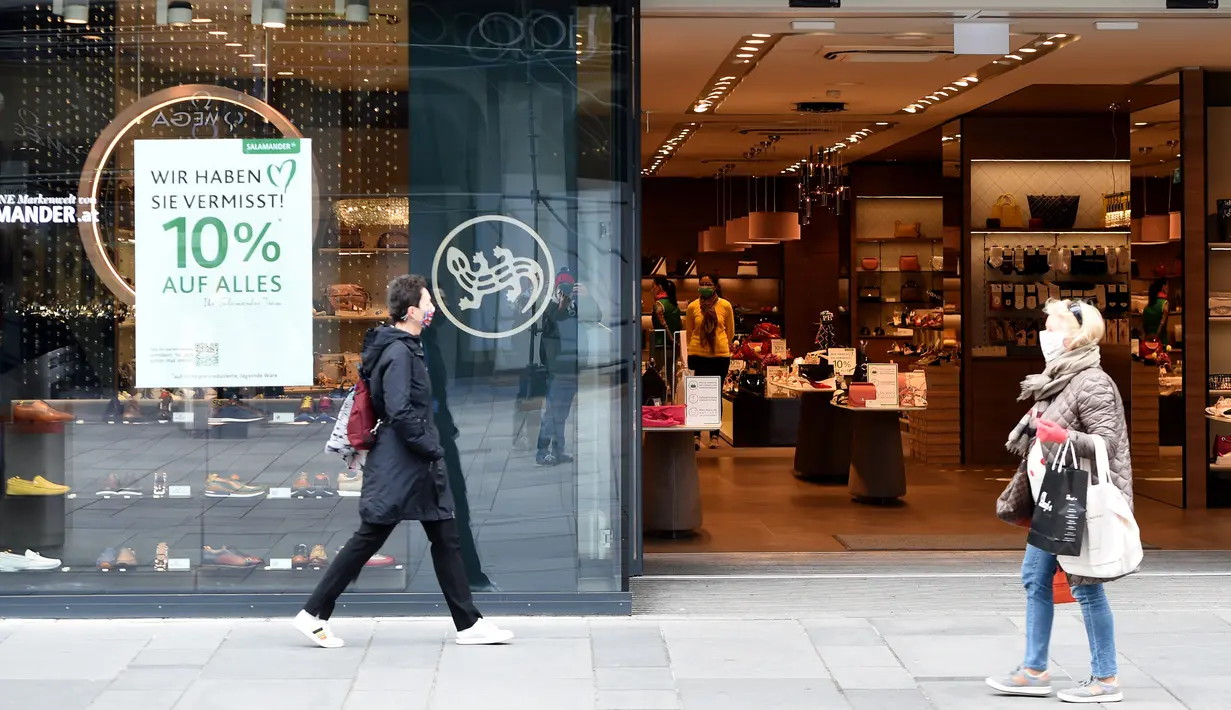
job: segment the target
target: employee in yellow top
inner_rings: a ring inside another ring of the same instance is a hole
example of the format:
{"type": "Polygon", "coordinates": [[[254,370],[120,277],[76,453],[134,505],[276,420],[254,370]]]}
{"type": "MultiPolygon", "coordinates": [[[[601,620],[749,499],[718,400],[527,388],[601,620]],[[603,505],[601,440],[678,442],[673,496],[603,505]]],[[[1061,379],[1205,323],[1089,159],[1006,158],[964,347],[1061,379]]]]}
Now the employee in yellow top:
{"type": "MultiPolygon", "coordinates": [[[[707,273],[699,278],[699,298],[688,304],[684,323],[688,341],[688,366],[696,376],[715,376],[725,379],[729,370],[732,352],[731,345],[735,335],[734,311],[731,304],[722,297],[716,279],[707,273]]],[[[711,431],[709,444],[710,448],[717,448],[718,431],[711,431]]],[[[696,448],[700,449],[700,434],[696,438],[696,448]]]]}

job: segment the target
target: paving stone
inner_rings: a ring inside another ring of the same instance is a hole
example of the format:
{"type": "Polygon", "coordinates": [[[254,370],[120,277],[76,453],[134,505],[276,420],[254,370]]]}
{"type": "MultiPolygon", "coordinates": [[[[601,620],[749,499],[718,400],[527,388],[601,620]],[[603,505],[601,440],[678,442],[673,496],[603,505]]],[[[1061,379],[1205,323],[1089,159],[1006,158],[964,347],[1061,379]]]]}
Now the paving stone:
{"type": "Polygon", "coordinates": [[[495,682],[471,678],[467,679],[438,679],[429,706],[430,710],[457,710],[461,708],[498,708],[502,710],[595,710],[596,698],[592,679],[541,680],[531,683],[504,680],[495,682]]]}
{"type": "Polygon", "coordinates": [[[752,707],[761,710],[847,710],[851,707],[831,681],[823,679],[800,680],[796,679],[743,679],[737,680],[723,679],[719,680],[681,680],[679,684],[684,710],[747,710],[752,707]]]}
{"type": "Polygon", "coordinates": [[[531,684],[541,680],[592,679],[594,672],[589,639],[529,639],[508,645],[484,647],[445,646],[437,674],[438,684],[453,681],[464,682],[482,678],[484,683],[506,680],[531,684]]]}
{"type": "Polygon", "coordinates": [[[229,649],[224,645],[214,655],[202,670],[202,679],[276,679],[299,678],[324,679],[353,679],[364,656],[364,648],[346,648],[325,650],[315,647],[267,649],[263,650],[245,648],[229,649]]]}
{"type": "Polygon", "coordinates": [[[268,710],[272,708],[293,708],[297,710],[341,710],[347,697],[351,681],[312,678],[311,674],[300,673],[279,680],[211,679],[198,680],[187,689],[179,702],[174,706],[174,710],[268,710]]]}
{"type": "Polygon", "coordinates": [[[599,690],[596,705],[597,710],[676,710],[682,707],[677,693],[673,690],[599,690]]]}
{"type": "Polygon", "coordinates": [[[839,687],[845,690],[880,690],[913,689],[917,687],[915,681],[912,676],[900,667],[894,668],[875,668],[840,667],[832,669],[833,679],[839,687]]]}
{"type": "Polygon", "coordinates": [[[214,649],[173,650],[169,649],[147,649],[139,653],[130,664],[130,668],[137,667],[199,667],[205,665],[213,655],[214,649]]]}
{"type": "Polygon", "coordinates": [[[814,648],[801,631],[797,637],[785,637],[776,641],[766,639],[750,640],[731,639],[725,642],[702,638],[671,639],[668,643],[672,669],[677,679],[693,679],[828,678],[829,673],[814,648]]]}
{"type": "Polygon", "coordinates": [[[388,710],[396,708],[398,710],[426,710],[429,702],[430,688],[422,691],[418,689],[396,690],[352,690],[343,706],[343,710],[388,710]]]}
{"type": "Polygon", "coordinates": [[[190,668],[129,668],[118,676],[109,688],[115,690],[169,690],[182,691],[192,684],[201,674],[200,669],[190,668]]]}
{"type": "Polygon", "coordinates": [[[917,679],[967,679],[980,681],[990,675],[1006,673],[1017,667],[1022,661],[1023,652],[1022,643],[1016,639],[1007,639],[1002,636],[978,636],[941,634],[934,636],[888,636],[887,642],[909,672],[917,679]]]}
{"type": "Polygon", "coordinates": [[[902,668],[901,663],[888,646],[820,646],[818,650],[824,662],[831,671],[840,667],[858,668],[867,667],[890,668],[902,668]]]}
{"type": "Polygon", "coordinates": [[[113,690],[109,689],[100,694],[86,710],[172,710],[183,694],[183,690],[113,690]]]}
{"type": "Polygon", "coordinates": [[[940,634],[981,635],[1016,635],[1021,632],[1007,617],[1000,615],[964,615],[960,616],[938,615],[905,615],[903,616],[870,619],[871,624],[884,636],[922,635],[929,636],[940,634]]]}
{"type": "Polygon", "coordinates": [[[867,619],[809,619],[800,622],[813,643],[818,647],[829,646],[884,646],[884,640],[874,626],[867,619]]]}
{"type": "Polygon", "coordinates": [[[672,690],[675,686],[674,678],[669,668],[599,668],[595,671],[598,690],[672,690]]]}
{"type": "Polygon", "coordinates": [[[913,689],[911,690],[843,690],[844,695],[853,710],[933,710],[931,705],[921,691],[913,689]]]}
{"type": "Polygon", "coordinates": [[[0,687],[0,710],[28,710],[32,708],[48,708],[54,710],[85,710],[104,691],[108,684],[104,681],[24,680],[5,680],[0,687]]]}
{"type": "Polygon", "coordinates": [[[353,687],[353,691],[412,691],[412,695],[418,693],[420,688],[425,701],[429,694],[437,672],[433,669],[410,669],[383,667],[369,667],[365,665],[358,670],[353,687]]]}

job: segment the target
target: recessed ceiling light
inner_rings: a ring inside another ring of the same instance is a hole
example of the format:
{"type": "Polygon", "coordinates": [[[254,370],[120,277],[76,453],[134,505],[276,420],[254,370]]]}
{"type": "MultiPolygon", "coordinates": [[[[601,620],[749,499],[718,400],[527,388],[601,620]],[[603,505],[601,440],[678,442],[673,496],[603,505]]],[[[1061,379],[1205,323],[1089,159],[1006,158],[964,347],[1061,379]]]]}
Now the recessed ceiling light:
{"type": "Polygon", "coordinates": [[[906,107],[903,109],[908,113],[915,113],[917,110],[914,105],[906,107]]]}
{"type": "Polygon", "coordinates": [[[877,122],[876,125],[881,126],[886,126],[890,125],[889,122],[877,122]]]}
{"type": "Polygon", "coordinates": [[[773,35],[769,34],[759,33],[755,33],[751,36],[758,38],[769,38],[773,35]]]}
{"type": "Polygon", "coordinates": [[[742,59],[748,59],[753,57],[755,55],[746,53],[740,53],[742,54],[737,54],[736,57],[742,59]]]}
{"type": "Polygon", "coordinates": [[[1005,55],[1005,58],[1009,59],[1013,59],[1018,61],[1022,61],[1023,59],[1021,56],[1013,54],[1008,54],[1010,55],[1005,55]]]}
{"type": "Polygon", "coordinates": [[[1037,49],[1029,47],[1024,47],[1019,50],[1019,52],[1024,53],[1034,53],[1038,51],[1037,49]]]}
{"type": "Polygon", "coordinates": [[[972,76],[966,76],[968,77],[964,77],[964,80],[969,82],[976,83],[980,80],[976,77],[972,76]]]}
{"type": "Polygon", "coordinates": [[[280,76],[292,76],[294,72],[290,71],[280,71],[276,73],[280,76]]]}
{"type": "Polygon", "coordinates": [[[704,112],[709,109],[709,105],[698,105],[693,108],[697,112],[704,112]]]}
{"type": "Polygon", "coordinates": [[[195,24],[207,24],[212,22],[212,18],[199,17],[195,17],[190,21],[195,24]]]}
{"type": "Polygon", "coordinates": [[[941,100],[941,97],[934,95],[928,95],[927,98],[930,99],[937,101],[941,100]]]}
{"type": "Polygon", "coordinates": [[[1138,122],[1134,124],[1139,127],[1149,125],[1145,122],[1138,122]]]}
{"type": "Polygon", "coordinates": [[[240,58],[253,58],[257,55],[250,53],[245,53],[236,55],[240,58]]]}
{"type": "Polygon", "coordinates": [[[208,34],[215,36],[225,36],[229,33],[224,30],[210,30],[208,34]]]}
{"type": "Polygon", "coordinates": [[[959,91],[958,90],[955,86],[947,86],[946,89],[955,92],[959,91]]]}
{"type": "Polygon", "coordinates": [[[958,81],[954,84],[959,87],[965,87],[969,86],[969,83],[965,81],[958,81]]]}
{"type": "Polygon", "coordinates": [[[229,42],[224,45],[224,46],[231,47],[241,47],[243,43],[235,42],[229,42]]]}
{"type": "Polygon", "coordinates": [[[1051,41],[1045,41],[1041,43],[1044,46],[1054,46],[1055,43],[1051,41]]]}
{"type": "Polygon", "coordinates": [[[727,77],[722,77],[721,81],[727,81],[736,79],[738,77],[732,76],[725,76],[727,77]]]}
{"type": "Polygon", "coordinates": [[[1067,38],[1067,34],[1053,34],[1048,37],[1049,40],[1062,39],[1067,38]]]}
{"type": "Polygon", "coordinates": [[[749,46],[742,46],[740,51],[751,52],[759,51],[759,47],[749,46]]]}
{"type": "Polygon", "coordinates": [[[84,35],[83,38],[87,40],[96,41],[100,41],[104,38],[99,35],[84,35]]]}
{"type": "Polygon", "coordinates": [[[747,41],[747,44],[752,44],[757,45],[766,43],[765,42],[765,40],[761,39],[753,39],[747,41]]]}
{"type": "Polygon", "coordinates": [[[1104,21],[1100,22],[1095,22],[1095,29],[1103,31],[1136,31],[1139,27],[1139,23],[1135,21],[1104,21]]]}
{"type": "Polygon", "coordinates": [[[252,67],[257,68],[263,68],[267,67],[267,63],[253,63],[252,67]]]}

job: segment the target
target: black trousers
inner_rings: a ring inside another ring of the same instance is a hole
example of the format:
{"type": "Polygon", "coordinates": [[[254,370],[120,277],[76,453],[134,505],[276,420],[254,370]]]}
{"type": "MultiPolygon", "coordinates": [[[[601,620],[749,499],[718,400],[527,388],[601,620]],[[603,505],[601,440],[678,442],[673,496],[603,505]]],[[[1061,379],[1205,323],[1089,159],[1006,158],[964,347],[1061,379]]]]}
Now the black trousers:
{"type": "MultiPolygon", "coordinates": [[[[482,617],[474,605],[463,565],[458,524],[455,519],[438,521],[425,521],[421,523],[430,543],[431,554],[437,579],[458,631],[470,628],[482,617]]],[[[384,544],[397,525],[376,525],[363,522],[332,563],[304,607],[305,611],[327,621],[332,615],[337,599],[346,588],[357,579],[365,564],[384,544]]]]}

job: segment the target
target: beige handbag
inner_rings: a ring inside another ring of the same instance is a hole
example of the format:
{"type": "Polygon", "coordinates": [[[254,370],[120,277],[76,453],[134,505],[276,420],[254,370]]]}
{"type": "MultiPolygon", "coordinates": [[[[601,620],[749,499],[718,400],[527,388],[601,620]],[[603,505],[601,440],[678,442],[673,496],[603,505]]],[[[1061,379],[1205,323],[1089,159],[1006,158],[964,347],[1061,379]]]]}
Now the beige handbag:
{"type": "Polygon", "coordinates": [[[1022,216],[1021,208],[1016,202],[1014,195],[1010,193],[1005,193],[1000,195],[991,210],[990,218],[999,220],[1000,228],[1005,229],[1022,229],[1025,225],[1022,216]]]}

